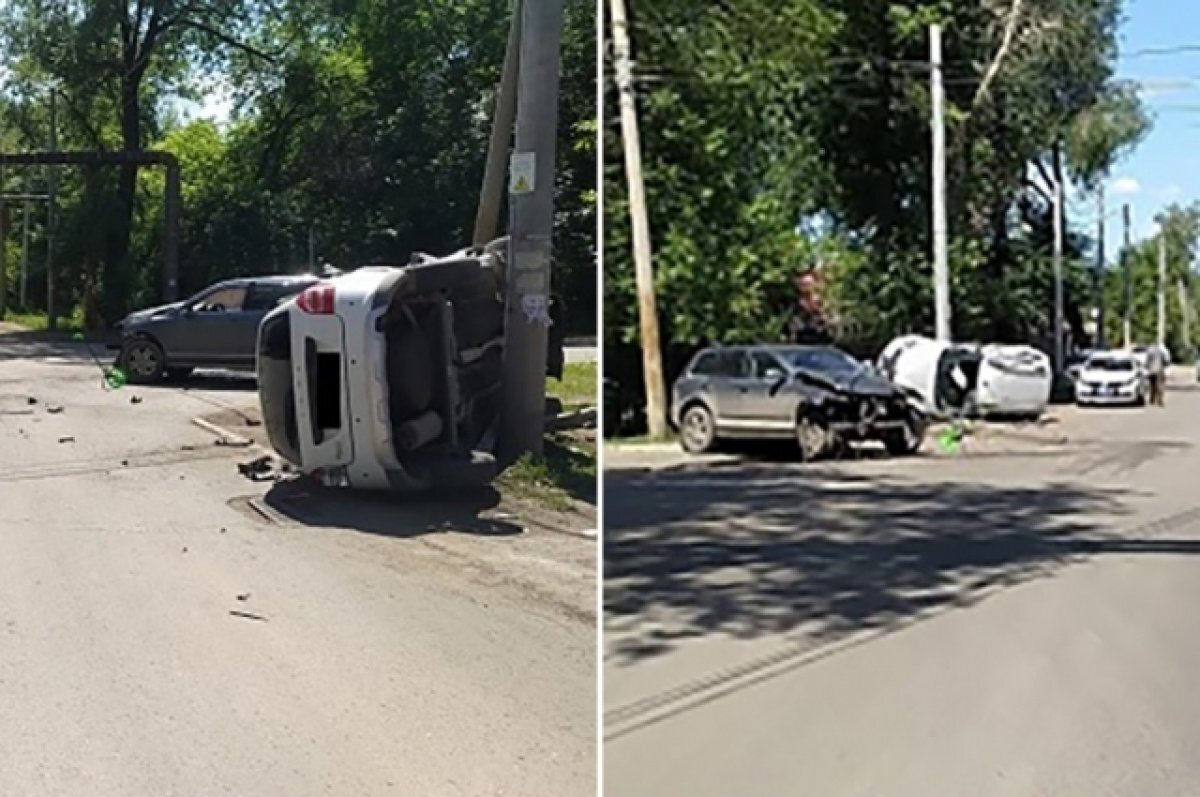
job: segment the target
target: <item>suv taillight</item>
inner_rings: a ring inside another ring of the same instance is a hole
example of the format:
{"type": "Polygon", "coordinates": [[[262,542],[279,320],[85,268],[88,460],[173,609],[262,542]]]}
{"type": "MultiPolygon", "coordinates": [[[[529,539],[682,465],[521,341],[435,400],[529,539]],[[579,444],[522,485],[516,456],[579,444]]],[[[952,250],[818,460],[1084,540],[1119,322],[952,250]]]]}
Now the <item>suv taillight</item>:
{"type": "Polygon", "coordinates": [[[297,306],[303,311],[310,314],[329,315],[334,313],[335,297],[335,287],[331,284],[318,284],[302,292],[297,299],[297,306]]]}

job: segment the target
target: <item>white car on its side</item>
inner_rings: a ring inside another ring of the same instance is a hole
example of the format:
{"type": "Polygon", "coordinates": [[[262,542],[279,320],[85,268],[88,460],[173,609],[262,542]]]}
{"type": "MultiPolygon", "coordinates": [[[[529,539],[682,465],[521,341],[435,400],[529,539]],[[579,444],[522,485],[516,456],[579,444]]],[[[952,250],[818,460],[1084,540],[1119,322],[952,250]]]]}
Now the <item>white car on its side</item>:
{"type": "Polygon", "coordinates": [[[446,258],[426,258],[405,267],[365,267],[318,283],[268,314],[258,332],[257,371],[264,426],[276,451],[300,470],[332,486],[414,491],[462,483],[487,483],[497,472],[490,439],[499,410],[504,319],[504,259],[499,249],[465,251],[446,258]]]}
{"type": "Polygon", "coordinates": [[[1126,352],[1100,352],[1092,355],[1083,365],[1075,382],[1075,396],[1077,405],[1145,405],[1148,394],[1148,381],[1146,372],[1134,354],[1126,352]]]}

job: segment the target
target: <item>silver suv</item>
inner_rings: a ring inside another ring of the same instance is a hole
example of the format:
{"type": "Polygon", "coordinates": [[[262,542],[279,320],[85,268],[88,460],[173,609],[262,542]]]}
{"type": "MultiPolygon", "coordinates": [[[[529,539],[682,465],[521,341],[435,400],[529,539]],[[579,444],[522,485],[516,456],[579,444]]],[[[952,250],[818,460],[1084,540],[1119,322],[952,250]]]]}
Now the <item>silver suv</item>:
{"type": "Polygon", "coordinates": [[[876,439],[893,455],[910,455],[920,449],[928,423],[909,394],[870,368],[836,348],[824,346],[737,346],[705,349],[697,353],[673,387],[671,422],[680,432],[682,446],[691,453],[711,450],[722,438],[795,438],[805,461],[836,453],[851,441],[876,439]]]}

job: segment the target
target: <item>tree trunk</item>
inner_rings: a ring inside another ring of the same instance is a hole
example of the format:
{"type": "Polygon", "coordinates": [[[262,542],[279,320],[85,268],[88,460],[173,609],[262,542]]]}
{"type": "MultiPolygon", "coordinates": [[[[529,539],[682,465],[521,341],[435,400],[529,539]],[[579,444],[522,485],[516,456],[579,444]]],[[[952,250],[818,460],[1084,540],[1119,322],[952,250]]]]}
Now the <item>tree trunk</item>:
{"type": "MultiPolygon", "coordinates": [[[[130,246],[134,215],[138,167],[134,164],[123,164],[119,169],[115,212],[111,215],[105,251],[106,257],[103,266],[104,300],[105,315],[116,317],[131,308],[123,306],[128,302],[133,282],[129,261],[130,246]]],[[[122,107],[121,116],[122,149],[127,152],[140,152],[142,148],[142,125],[139,89],[144,70],[135,68],[121,78],[122,107]]]]}

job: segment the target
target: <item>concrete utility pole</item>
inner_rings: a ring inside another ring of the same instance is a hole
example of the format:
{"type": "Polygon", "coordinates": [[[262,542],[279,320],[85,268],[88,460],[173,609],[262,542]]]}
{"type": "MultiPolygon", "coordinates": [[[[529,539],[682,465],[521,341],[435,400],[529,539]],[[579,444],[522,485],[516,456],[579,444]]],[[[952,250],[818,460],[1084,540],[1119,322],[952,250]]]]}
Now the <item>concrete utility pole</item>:
{"type": "Polygon", "coordinates": [[[511,142],[516,109],[517,84],[521,38],[521,0],[514,0],[511,20],[500,84],[493,116],[493,124],[472,242],[475,247],[482,247],[498,237],[500,213],[503,196],[505,173],[511,142]]]}
{"type": "Polygon", "coordinates": [[[501,417],[498,452],[501,465],[508,465],[526,452],[542,454],[545,419],[545,386],[548,339],[554,199],[554,184],[563,0],[525,0],[522,4],[515,150],[510,165],[511,219],[501,417]]]}
{"type": "Polygon", "coordinates": [[[1064,346],[1064,311],[1063,266],[1064,209],[1063,182],[1060,176],[1056,175],[1054,191],[1053,225],[1054,229],[1053,252],[1054,294],[1054,316],[1053,323],[1054,345],[1054,365],[1056,373],[1062,369],[1065,363],[1064,346]]]}
{"type": "Polygon", "coordinates": [[[1160,229],[1158,241],[1158,259],[1157,298],[1156,341],[1159,346],[1165,346],[1166,338],[1166,294],[1167,272],[1166,243],[1165,229],[1160,229]]]}
{"type": "Polygon", "coordinates": [[[1124,231],[1122,256],[1123,278],[1123,347],[1128,350],[1132,344],[1132,284],[1131,261],[1131,240],[1132,218],[1131,207],[1127,202],[1123,207],[1123,225],[1124,231]]]}
{"type": "MultiPolygon", "coordinates": [[[[47,216],[46,273],[46,291],[47,328],[53,332],[57,327],[57,308],[55,298],[54,262],[53,255],[57,185],[57,171],[51,164],[48,168],[48,191],[49,195],[47,216]]],[[[57,152],[57,116],[56,89],[51,86],[50,97],[50,131],[49,152],[57,152]]]]}
{"type": "Polygon", "coordinates": [[[930,28],[930,54],[932,110],[932,184],[935,315],[935,335],[940,340],[951,340],[951,313],[948,259],[945,170],[944,96],[942,66],[942,46],[941,25],[932,24],[930,28]]]}
{"type": "Polygon", "coordinates": [[[611,10],[616,80],[618,87],[633,240],[633,251],[638,299],[644,382],[647,402],[646,411],[649,435],[657,440],[667,435],[665,386],[661,357],[661,347],[653,269],[651,243],[640,149],[640,137],[633,83],[630,40],[624,0],[611,0],[611,10]]]}
{"type": "Polygon", "coordinates": [[[1097,191],[1098,213],[1098,220],[1097,255],[1094,282],[1094,289],[1097,306],[1097,330],[1095,343],[1097,348],[1102,349],[1106,348],[1105,277],[1106,266],[1105,261],[1105,190],[1102,182],[1097,191]]]}
{"type": "Polygon", "coordinates": [[[1181,319],[1181,343],[1183,348],[1182,357],[1192,357],[1191,328],[1191,313],[1186,286],[1183,278],[1177,278],[1176,283],[1181,319]]]}

